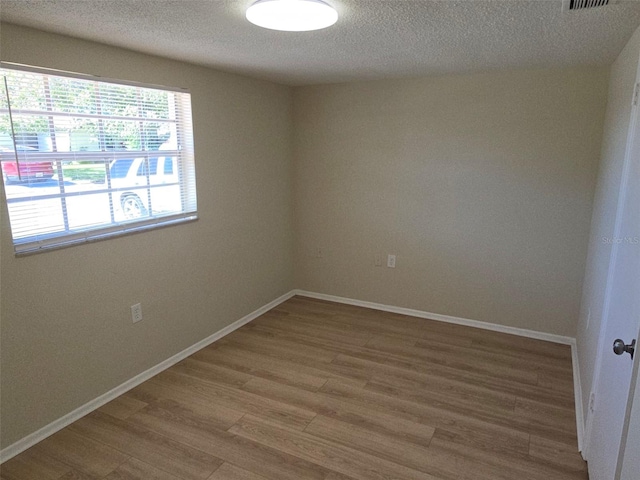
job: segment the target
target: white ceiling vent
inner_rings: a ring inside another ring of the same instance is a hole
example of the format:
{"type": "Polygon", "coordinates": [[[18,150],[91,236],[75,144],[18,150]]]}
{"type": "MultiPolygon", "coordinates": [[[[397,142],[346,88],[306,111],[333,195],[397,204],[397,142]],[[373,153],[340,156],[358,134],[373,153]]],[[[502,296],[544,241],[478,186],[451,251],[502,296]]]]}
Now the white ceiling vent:
{"type": "Polygon", "coordinates": [[[583,10],[590,9],[610,5],[615,3],[619,0],[563,0],[563,5],[562,12],[583,10]]]}

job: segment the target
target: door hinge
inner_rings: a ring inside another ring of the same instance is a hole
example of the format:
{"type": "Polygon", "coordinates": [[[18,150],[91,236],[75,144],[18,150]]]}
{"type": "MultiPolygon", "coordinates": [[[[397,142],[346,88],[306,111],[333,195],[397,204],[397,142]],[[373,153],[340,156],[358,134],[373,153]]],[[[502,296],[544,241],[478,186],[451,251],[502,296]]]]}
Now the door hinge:
{"type": "Polygon", "coordinates": [[[638,105],[638,101],[640,90],[640,83],[636,83],[634,92],[633,101],[633,106],[637,106],[638,105]]]}

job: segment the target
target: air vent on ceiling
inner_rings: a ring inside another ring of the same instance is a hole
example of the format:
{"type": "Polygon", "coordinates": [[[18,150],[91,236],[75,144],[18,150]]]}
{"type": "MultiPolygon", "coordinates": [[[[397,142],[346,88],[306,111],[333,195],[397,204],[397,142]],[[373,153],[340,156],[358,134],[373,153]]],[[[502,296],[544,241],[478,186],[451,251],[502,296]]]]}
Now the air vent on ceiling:
{"type": "Polygon", "coordinates": [[[613,4],[617,2],[617,0],[563,0],[563,11],[573,11],[590,9],[594,8],[601,7],[613,4]]]}

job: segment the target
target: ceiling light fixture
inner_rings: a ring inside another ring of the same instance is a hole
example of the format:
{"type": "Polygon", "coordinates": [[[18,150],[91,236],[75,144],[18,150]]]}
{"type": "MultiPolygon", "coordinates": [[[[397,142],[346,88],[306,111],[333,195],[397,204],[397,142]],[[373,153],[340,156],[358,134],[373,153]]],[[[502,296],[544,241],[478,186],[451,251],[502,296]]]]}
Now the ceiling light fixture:
{"type": "Polygon", "coordinates": [[[246,10],[246,17],[250,22],[264,28],[285,31],[308,31],[326,28],[336,23],[338,16],[336,10],[322,0],[257,0],[246,10]]]}

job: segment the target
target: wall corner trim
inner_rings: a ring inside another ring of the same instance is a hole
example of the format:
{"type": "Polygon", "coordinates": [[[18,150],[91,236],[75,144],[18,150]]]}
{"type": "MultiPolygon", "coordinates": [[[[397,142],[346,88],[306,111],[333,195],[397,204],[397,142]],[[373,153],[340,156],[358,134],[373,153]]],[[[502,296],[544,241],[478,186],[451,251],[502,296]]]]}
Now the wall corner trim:
{"type": "Polygon", "coordinates": [[[263,314],[294,296],[296,291],[290,291],[200,341],[143,372],[128,380],[96,398],[88,402],[69,413],[10,445],[0,451],[0,464],[8,460],[81,418],[161,372],[165,370],[187,357],[247,324],[263,314]]]}
{"type": "Polygon", "coordinates": [[[582,398],[582,392],[578,359],[576,338],[563,336],[531,330],[462,318],[399,307],[319,293],[302,290],[294,290],[295,295],[357,306],[394,313],[472,327],[515,335],[571,346],[574,389],[574,394],[578,448],[579,452],[583,452],[584,429],[585,425],[582,398]]]}
{"type": "Polygon", "coordinates": [[[579,364],[578,350],[575,338],[571,344],[574,390],[574,397],[576,420],[576,426],[578,445],[578,450],[586,461],[585,454],[584,438],[585,434],[585,419],[583,405],[583,396],[579,364]]]}

